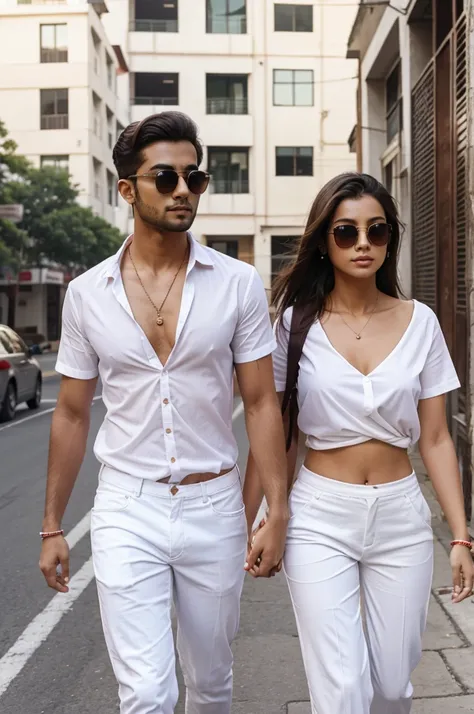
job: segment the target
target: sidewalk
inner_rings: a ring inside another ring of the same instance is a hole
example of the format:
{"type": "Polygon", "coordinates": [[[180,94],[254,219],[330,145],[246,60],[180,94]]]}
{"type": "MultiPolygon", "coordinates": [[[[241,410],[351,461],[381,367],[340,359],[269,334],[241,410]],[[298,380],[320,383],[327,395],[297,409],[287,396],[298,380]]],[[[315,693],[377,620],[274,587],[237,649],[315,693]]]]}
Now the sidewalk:
{"type": "MultiPolygon", "coordinates": [[[[235,646],[234,714],[311,714],[308,693],[293,614],[284,577],[279,576],[267,581],[257,581],[247,578],[242,603],[241,627],[235,646]]],[[[435,572],[427,632],[424,639],[424,653],[422,661],[414,675],[415,700],[411,714],[461,714],[474,711],[474,601],[472,597],[459,605],[453,606],[450,601],[451,573],[447,553],[442,543],[449,542],[449,534],[419,460],[413,459],[424,492],[432,508],[435,536],[435,572]]],[[[182,714],[185,709],[178,708],[176,714],[182,714]]]]}

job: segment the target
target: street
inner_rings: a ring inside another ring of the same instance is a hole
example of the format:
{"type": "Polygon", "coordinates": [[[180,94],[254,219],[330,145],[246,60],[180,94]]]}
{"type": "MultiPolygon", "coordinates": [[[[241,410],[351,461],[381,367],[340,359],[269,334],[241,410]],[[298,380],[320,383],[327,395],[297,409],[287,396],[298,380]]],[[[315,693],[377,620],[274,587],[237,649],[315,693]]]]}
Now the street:
{"type": "MultiPolygon", "coordinates": [[[[91,566],[87,515],[92,505],[98,470],[92,451],[93,440],[105,412],[98,393],[92,408],[91,430],[86,458],[64,520],[64,527],[71,545],[71,592],[68,596],[56,595],[45,586],[38,564],[49,432],[52,412],[59,388],[59,376],[50,376],[45,380],[44,403],[39,413],[20,408],[15,422],[0,427],[1,476],[0,481],[0,537],[3,547],[0,587],[2,593],[0,622],[0,714],[118,714],[116,686],[104,645],[91,566]]],[[[247,580],[242,603],[241,629],[235,645],[235,689],[233,714],[310,714],[309,700],[294,620],[284,578],[280,576],[270,581],[247,580]]],[[[474,710],[474,677],[473,673],[474,607],[470,600],[454,608],[449,601],[449,564],[442,545],[436,540],[436,573],[423,661],[414,677],[416,699],[412,714],[455,714],[474,710]]],[[[242,410],[236,398],[234,428],[241,449],[240,468],[245,464],[247,446],[242,410]]],[[[45,372],[53,370],[54,356],[41,357],[45,372]]],[[[175,714],[184,714],[183,696],[175,714]]],[[[439,520],[433,504],[435,523],[439,520]]]]}

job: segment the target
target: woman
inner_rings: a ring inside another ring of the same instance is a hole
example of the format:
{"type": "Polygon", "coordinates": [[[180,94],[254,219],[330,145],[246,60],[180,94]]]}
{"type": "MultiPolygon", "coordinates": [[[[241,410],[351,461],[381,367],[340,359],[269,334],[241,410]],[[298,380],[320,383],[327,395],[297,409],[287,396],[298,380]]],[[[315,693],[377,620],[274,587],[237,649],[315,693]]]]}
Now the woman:
{"type": "MultiPolygon", "coordinates": [[[[416,442],[456,542],[452,544],[453,599],[457,604],[472,592],[473,566],[456,455],[446,422],[445,394],[460,385],[435,314],[424,303],[400,299],[396,273],[400,231],[395,203],[383,186],[369,175],[348,173],[331,180],[315,199],[295,262],[281,277],[276,291],[278,347],[273,357],[277,392],[285,392],[288,346],[293,307],[303,308],[310,326],[300,359],[297,385],[299,429],[306,435],[307,452],[290,497],[290,515],[284,568],[293,602],[314,714],[407,714],[412,706],[411,674],[420,661],[432,580],[433,542],[429,509],[411,467],[407,451],[416,442]],[[361,598],[364,606],[364,629],[361,614],[361,598]]],[[[249,526],[254,521],[262,496],[251,459],[244,491],[249,526]]],[[[289,474],[293,474],[296,456],[295,439],[289,453],[289,474]]]]}

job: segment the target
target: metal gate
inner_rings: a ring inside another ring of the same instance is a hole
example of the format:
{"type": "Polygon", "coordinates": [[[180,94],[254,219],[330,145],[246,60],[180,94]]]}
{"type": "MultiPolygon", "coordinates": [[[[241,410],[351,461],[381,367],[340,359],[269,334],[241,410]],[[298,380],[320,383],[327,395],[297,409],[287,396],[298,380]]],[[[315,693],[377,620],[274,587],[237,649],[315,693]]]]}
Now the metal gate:
{"type": "Polygon", "coordinates": [[[468,57],[466,16],[462,15],[453,29],[439,48],[412,91],[412,169],[413,295],[436,311],[463,386],[455,396],[450,396],[448,401],[450,426],[455,443],[462,476],[466,514],[471,519],[472,497],[471,449],[469,441],[470,400],[468,374],[469,324],[466,263],[467,259],[467,159],[468,57]]]}

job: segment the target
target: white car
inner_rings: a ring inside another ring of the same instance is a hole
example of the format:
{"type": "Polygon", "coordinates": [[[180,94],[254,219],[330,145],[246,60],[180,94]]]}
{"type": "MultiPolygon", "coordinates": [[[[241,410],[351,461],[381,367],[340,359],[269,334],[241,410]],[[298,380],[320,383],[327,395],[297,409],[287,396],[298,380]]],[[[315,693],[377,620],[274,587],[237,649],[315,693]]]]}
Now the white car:
{"type": "Polygon", "coordinates": [[[25,402],[30,409],[36,409],[40,407],[42,391],[42,372],[38,361],[32,356],[31,351],[17,333],[5,325],[0,325],[0,422],[12,421],[15,417],[17,404],[25,402]]]}

